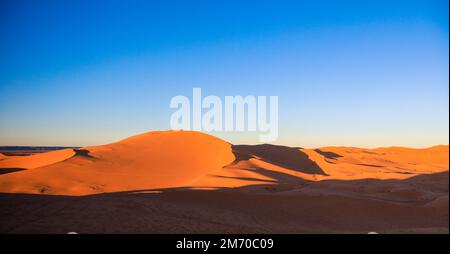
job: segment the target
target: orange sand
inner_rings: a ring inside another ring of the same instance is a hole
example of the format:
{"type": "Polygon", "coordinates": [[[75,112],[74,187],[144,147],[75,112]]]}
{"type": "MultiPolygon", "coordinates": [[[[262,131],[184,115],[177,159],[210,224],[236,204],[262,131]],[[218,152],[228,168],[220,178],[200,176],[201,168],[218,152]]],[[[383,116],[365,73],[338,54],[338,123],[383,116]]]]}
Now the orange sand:
{"type": "Polygon", "coordinates": [[[7,159],[0,161],[0,168],[29,168],[22,171],[0,175],[0,192],[61,194],[70,195],[83,195],[97,193],[154,188],[173,187],[186,185],[211,171],[218,169],[234,160],[231,150],[231,145],[219,139],[205,134],[194,132],[151,132],[129,138],[109,145],[83,148],[76,151],[67,150],[7,159]],[[42,167],[36,168],[39,162],[42,167]]]}
{"type": "Polygon", "coordinates": [[[51,151],[49,152],[36,154],[28,156],[10,156],[0,155],[0,159],[2,159],[0,169],[5,168],[13,168],[32,169],[47,166],[59,162],[63,161],[72,157],[76,154],[72,149],[62,149],[64,150],[51,151]]]}
{"type": "Polygon", "coordinates": [[[235,146],[209,135],[188,131],[163,131],[145,133],[109,145],[86,147],[76,150],[68,149],[27,156],[0,156],[0,233],[65,233],[71,231],[83,233],[294,233],[366,233],[373,230],[382,233],[448,233],[449,186],[448,182],[449,154],[448,146],[439,146],[423,149],[416,149],[396,147],[369,149],[346,147],[325,147],[317,149],[305,149],[273,145],[235,146]]]}
{"type": "Polygon", "coordinates": [[[423,174],[437,173],[448,170],[449,155],[448,146],[439,146],[423,149],[415,149],[398,147],[370,149],[343,147],[327,147],[316,149],[302,149],[272,145],[234,146],[222,140],[203,133],[187,131],[151,132],[131,137],[109,145],[88,147],[77,150],[68,149],[27,156],[7,156],[0,161],[0,171],[7,172],[0,175],[0,192],[15,193],[38,193],[72,195],[78,196],[98,193],[178,187],[189,187],[211,189],[226,187],[239,187],[262,184],[283,184],[294,185],[307,181],[375,179],[404,179],[423,174]],[[10,169],[21,169],[14,172],[8,173],[10,169]]]}

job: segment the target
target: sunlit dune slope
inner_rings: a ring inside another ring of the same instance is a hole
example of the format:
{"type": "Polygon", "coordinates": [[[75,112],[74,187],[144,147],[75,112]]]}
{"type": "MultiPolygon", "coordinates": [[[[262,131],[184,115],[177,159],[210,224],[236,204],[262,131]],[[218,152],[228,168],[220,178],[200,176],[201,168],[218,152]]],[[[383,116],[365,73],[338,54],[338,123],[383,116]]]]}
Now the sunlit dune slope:
{"type": "Polygon", "coordinates": [[[49,152],[36,154],[28,156],[6,156],[2,154],[0,156],[0,173],[3,168],[15,168],[28,169],[32,169],[49,165],[59,162],[63,161],[70,158],[75,155],[74,149],[62,149],[64,150],[51,151],[49,152]]]}
{"type": "Polygon", "coordinates": [[[360,179],[364,178],[387,179],[401,179],[408,178],[414,175],[441,172],[449,169],[449,153],[448,146],[435,146],[428,148],[420,149],[397,147],[370,149],[347,147],[325,147],[317,149],[302,149],[310,158],[316,162],[318,166],[335,179],[360,179]]]}
{"type": "MultiPolygon", "coordinates": [[[[105,146],[87,147],[76,151],[72,157],[58,163],[39,168],[34,168],[7,174],[0,175],[0,192],[38,193],[80,195],[95,193],[154,188],[163,188],[187,185],[197,178],[232,162],[234,158],[230,144],[215,137],[197,132],[177,131],[167,131],[165,132],[152,132],[139,135],[105,146]]],[[[27,157],[23,157],[23,164],[15,164],[14,167],[23,167],[32,162],[25,162],[27,157]]],[[[1,160],[0,167],[4,168],[13,166],[1,160]]],[[[28,156],[31,160],[36,155],[28,156]]]]}
{"type": "Polygon", "coordinates": [[[207,175],[195,182],[195,186],[210,186],[237,187],[252,184],[267,184],[300,185],[306,181],[337,180],[380,179],[404,179],[418,175],[448,171],[449,155],[448,146],[439,146],[423,149],[404,148],[398,147],[371,149],[344,147],[327,147],[316,149],[306,149],[267,144],[249,146],[245,145],[233,146],[233,151],[236,156],[236,161],[229,166],[219,169],[211,174],[207,175]]]}

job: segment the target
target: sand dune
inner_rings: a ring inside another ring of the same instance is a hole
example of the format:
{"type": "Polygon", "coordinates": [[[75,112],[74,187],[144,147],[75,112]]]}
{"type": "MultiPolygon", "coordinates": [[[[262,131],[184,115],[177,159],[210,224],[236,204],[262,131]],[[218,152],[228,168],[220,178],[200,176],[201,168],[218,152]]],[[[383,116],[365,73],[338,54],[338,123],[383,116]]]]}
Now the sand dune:
{"type": "Polygon", "coordinates": [[[210,174],[205,176],[195,183],[196,186],[209,186],[238,187],[253,184],[273,183],[294,184],[306,181],[339,180],[377,179],[404,179],[419,175],[448,171],[448,165],[449,157],[448,146],[438,146],[426,149],[394,148],[367,149],[343,147],[328,147],[317,149],[309,149],[295,148],[265,144],[267,145],[243,146],[233,146],[233,152],[236,158],[235,162],[210,174]]]}
{"type": "Polygon", "coordinates": [[[163,131],[140,134],[108,145],[61,150],[27,156],[1,156],[0,161],[0,221],[0,232],[54,232],[77,231],[91,233],[158,233],[204,233],[231,232],[235,233],[340,232],[363,233],[367,231],[417,233],[448,233],[448,183],[449,153],[448,146],[438,146],[422,149],[395,147],[372,149],[345,147],[324,147],[316,149],[307,149],[274,145],[233,145],[215,137],[198,132],[186,131],[163,131]],[[107,218],[127,218],[127,224],[112,223],[107,218]],[[31,211],[44,203],[46,208],[35,214],[22,211],[31,211]],[[35,216],[42,216],[43,224],[36,224],[35,216]],[[87,212],[79,214],[81,206],[87,212]]]}
{"type": "Polygon", "coordinates": [[[329,175],[334,179],[362,179],[366,178],[385,179],[402,179],[411,177],[415,175],[440,172],[448,170],[449,166],[449,153],[448,146],[438,146],[424,149],[402,148],[398,147],[371,149],[354,148],[344,147],[327,147],[316,149],[301,149],[313,160],[329,175]]]}
{"type": "Polygon", "coordinates": [[[95,193],[111,192],[151,188],[160,188],[184,186],[198,178],[227,164],[231,163],[234,159],[231,149],[231,145],[226,142],[211,136],[196,132],[180,132],[170,131],[166,132],[151,132],[129,138],[109,145],[83,148],[69,151],[65,150],[5,160],[0,161],[0,168],[20,168],[28,169],[0,175],[0,192],[35,193],[74,195],[83,195],[95,193]],[[35,168],[39,165],[35,161],[42,162],[42,167],[35,168]],[[64,153],[65,157],[61,158],[60,154],[64,153]]]}
{"type": "Polygon", "coordinates": [[[448,170],[448,146],[440,146],[424,149],[415,149],[395,147],[390,148],[368,149],[341,147],[327,147],[316,149],[304,149],[273,145],[235,146],[212,136],[197,132],[187,131],[163,131],[147,133],[131,137],[109,145],[88,147],[77,149],[67,149],[28,156],[10,156],[0,161],[0,191],[14,193],[35,193],[77,195],[156,188],[185,187],[208,188],[240,187],[259,184],[282,184],[295,185],[307,181],[375,179],[405,179],[416,175],[441,172],[448,170]]]}
{"type": "Polygon", "coordinates": [[[13,168],[30,169],[47,166],[55,163],[63,161],[70,158],[76,154],[72,149],[62,149],[64,150],[51,151],[46,153],[36,154],[28,156],[6,156],[4,155],[0,156],[1,162],[0,167],[0,171],[5,168],[13,168]]]}

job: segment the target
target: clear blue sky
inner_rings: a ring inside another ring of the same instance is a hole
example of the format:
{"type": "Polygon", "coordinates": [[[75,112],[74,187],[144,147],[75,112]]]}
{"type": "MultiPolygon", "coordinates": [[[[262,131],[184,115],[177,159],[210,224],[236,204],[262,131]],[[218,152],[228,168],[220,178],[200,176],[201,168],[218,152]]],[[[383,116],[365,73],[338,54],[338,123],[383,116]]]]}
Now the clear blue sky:
{"type": "MultiPolygon", "coordinates": [[[[340,145],[371,147],[396,145],[422,147],[448,143],[449,111],[449,24],[448,1],[379,1],[93,1],[3,0],[0,4],[0,145],[91,145],[107,143],[138,133],[153,130],[168,129],[171,110],[168,105],[171,97],[179,94],[191,96],[193,87],[201,87],[204,94],[225,95],[279,95],[280,135],[277,143],[305,147],[340,145]]],[[[234,134],[212,133],[233,143],[257,143],[257,135],[252,133],[234,134]]]]}

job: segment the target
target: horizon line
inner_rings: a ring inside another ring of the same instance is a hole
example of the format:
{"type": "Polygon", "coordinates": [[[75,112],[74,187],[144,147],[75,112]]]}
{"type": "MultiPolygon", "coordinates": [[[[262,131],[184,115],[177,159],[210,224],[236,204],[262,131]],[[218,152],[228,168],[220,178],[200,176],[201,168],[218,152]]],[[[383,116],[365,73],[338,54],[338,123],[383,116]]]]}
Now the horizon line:
{"type": "Polygon", "coordinates": [[[298,146],[294,146],[284,145],[276,142],[272,143],[239,143],[235,144],[225,139],[209,133],[200,131],[190,130],[169,130],[155,130],[137,133],[108,143],[100,144],[78,145],[12,145],[10,144],[6,145],[0,144],[0,148],[13,147],[32,147],[36,148],[38,147],[45,148],[43,147],[56,148],[80,148],[92,146],[102,146],[112,144],[123,140],[132,137],[148,133],[155,132],[178,132],[182,131],[187,132],[196,132],[214,137],[224,141],[232,145],[248,145],[252,146],[263,145],[269,145],[280,146],[293,147],[301,149],[316,149],[328,147],[344,147],[351,148],[368,149],[372,150],[376,149],[397,148],[423,149],[427,149],[440,146],[450,146],[450,143],[441,143],[429,146],[409,146],[397,145],[375,146],[372,147],[368,146],[338,145],[327,145],[311,147],[298,146]]]}

